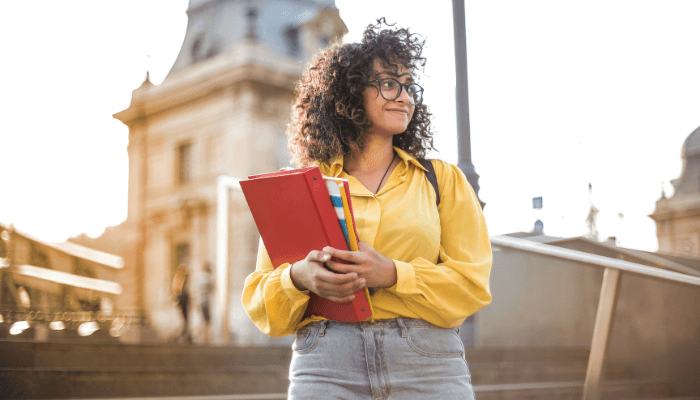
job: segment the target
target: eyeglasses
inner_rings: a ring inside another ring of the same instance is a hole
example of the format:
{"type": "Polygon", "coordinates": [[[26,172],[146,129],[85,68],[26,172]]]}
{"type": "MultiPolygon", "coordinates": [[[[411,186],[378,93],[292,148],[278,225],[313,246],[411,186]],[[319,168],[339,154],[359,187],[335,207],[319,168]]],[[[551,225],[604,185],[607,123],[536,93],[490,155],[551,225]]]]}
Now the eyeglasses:
{"type": "Polygon", "coordinates": [[[420,85],[413,83],[404,84],[393,78],[380,78],[366,83],[370,84],[375,82],[379,82],[379,89],[382,96],[385,100],[390,101],[396,100],[401,94],[404,87],[406,91],[409,99],[409,104],[414,105],[422,103],[423,89],[420,85]]]}

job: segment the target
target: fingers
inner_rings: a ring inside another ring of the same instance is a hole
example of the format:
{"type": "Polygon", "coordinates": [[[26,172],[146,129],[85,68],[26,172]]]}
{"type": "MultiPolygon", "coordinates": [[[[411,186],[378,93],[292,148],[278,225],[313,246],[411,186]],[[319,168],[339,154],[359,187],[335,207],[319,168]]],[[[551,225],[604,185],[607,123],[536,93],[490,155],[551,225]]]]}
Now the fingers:
{"type": "Polygon", "coordinates": [[[319,269],[323,269],[323,263],[328,260],[330,260],[330,253],[315,250],[308,253],[305,259],[299,261],[290,266],[290,278],[297,289],[302,290],[311,290],[315,292],[314,287],[314,277],[319,269]]]}
{"type": "Polygon", "coordinates": [[[323,263],[329,260],[330,260],[331,256],[332,255],[325,251],[317,251],[315,250],[308,253],[307,257],[307,261],[313,261],[321,263],[323,263]]]}
{"type": "Polygon", "coordinates": [[[336,273],[331,271],[323,270],[325,271],[320,271],[316,274],[316,278],[319,282],[331,285],[339,286],[358,281],[358,277],[357,273],[350,273],[346,274],[342,273],[336,273]]]}
{"type": "Polygon", "coordinates": [[[353,263],[359,263],[362,259],[362,252],[341,250],[337,249],[327,246],[322,250],[331,256],[353,263]]]}
{"type": "Polygon", "coordinates": [[[363,252],[367,252],[371,250],[375,250],[376,251],[373,247],[363,242],[358,242],[358,245],[359,251],[363,252]]]}
{"type": "Polygon", "coordinates": [[[365,287],[365,282],[353,282],[341,285],[332,285],[327,283],[321,282],[317,285],[318,294],[324,297],[334,296],[337,297],[343,297],[351,295],[357,291],[365,287]]]}
{"type": "Polygon", "coordinates": [[[349,274],[354,273],[358,275],[362,273],[362,269],[358,267],[358,266],[354,264],[349,264],[337,262],[329,261],[324,264],[330,269],[330,270],[338,274],[349,274]]]}
{"type": "Polygon", "coordinates": [[[306,260],[308,266],[311,266],[311,280],[310,289],[320,296],[339,303],[350,302],[355,298],[354,293],[366,287],[367,283],[365,278],[360,278],[357,272],[351,270],[347,267],[335,267],[342,264],[329,261],[333,252],[341,252],[345,255],[350,252],[334,249],[330,247],[326,247],[323,251],[311,251],[307,256],[306,260]],[[328,270],[323,267],[327,265],[333,265],[333,270],[328,270]]]}
{"type": "Polygon", "coordinates": [[[362,288],[366,285],[366,279],[358,277],[357,273],[352,272],[347,274],[340,273],[324,270],[320,270],[315,274],[316,286],[324,288],[334,291],[348,291],[353,292],[362,288]]]}
{"type": "Polygon", "coordinates": [[[344,300],[342,301],[352,301],[351,295],[355,292],[362,289],[366,286],[366,280],[358,277],[356,273],[340,274],[326,270],[318,266],[314,272],[313,281],[313,291],[322,297],[331,298],[336,298],[332,301],[344,300]]]}
{"type": "MultiPolygon", "coordinates": [[[[337,286],[333,287],[318,287],[319,292],[319,296],[327,298],[332,300],[336,302],[343,302],[352,301],[355,297],[355,293],[361,289],[357,284],[349,286],[345,285],[341,287],[337,286]]],[[[362,285],[363,289],[364,284],[362,285]]]]}

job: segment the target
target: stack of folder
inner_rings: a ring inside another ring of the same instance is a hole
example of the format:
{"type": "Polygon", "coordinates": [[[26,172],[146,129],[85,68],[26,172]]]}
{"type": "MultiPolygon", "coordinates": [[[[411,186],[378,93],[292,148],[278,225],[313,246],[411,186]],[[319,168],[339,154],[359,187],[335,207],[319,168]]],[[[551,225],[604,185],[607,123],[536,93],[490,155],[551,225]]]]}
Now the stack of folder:
{"type": "MultiPolygon", "coordinates": [[[[323,177],[318,166],[250,176],[248,180],[241,181],[241,187],[274,268],[278,267],[284,263],[291,263],[304,259],[311,250],[322,250],[326,245],[342,250],[358,250],[357,233],[352,211],[351,199],[347,180],[336,178],[323,177]]],[[[304,317],[315,315],[332,320],[355,322],[362,321],[372,316],[372,312],[369,293],[366,289],[356,291],[354,301],[346,303],[337,303],[312,293],[304,317]]]]}

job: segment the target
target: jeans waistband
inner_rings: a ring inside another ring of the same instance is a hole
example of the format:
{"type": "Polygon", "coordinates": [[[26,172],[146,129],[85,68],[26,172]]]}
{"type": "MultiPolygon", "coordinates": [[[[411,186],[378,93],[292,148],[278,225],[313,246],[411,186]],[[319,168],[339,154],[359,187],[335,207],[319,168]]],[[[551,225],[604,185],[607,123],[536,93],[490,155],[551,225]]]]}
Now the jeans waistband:
{"type": "MultiPolygon", "coordinates": [[[[381,328],[394,328],[399,329],[403,338],[408,337],[408,327],[423,327],[440,329],[444,329],[422,319],[417,319],[401,317],[397,317],[399,318],[378,320],[374,322],[350,322],[327,320],[313,322],[307,325],[307,327],[319,327],[320,331],[320,336],[324,336],[327,330],[338,329],[359,329],[361,330],[370,329],[374,327],[381,328]]],[[[460,328],[453,328],[458,333],[460,328]]]]}
{"type": "Polygon", "coordinates": [[[370,327],[374,326],[381,327],[405,327],[409,326],[411,327],[422,326],[440,328],[435,325],[422,319],[407,318],[403,317],[397,317],[399,318],[376,320],[373,322],[349,322],[328,320],[311,322],[308,326],[322,324],[329,328],[335,326],[360,327],[370,327]]]}

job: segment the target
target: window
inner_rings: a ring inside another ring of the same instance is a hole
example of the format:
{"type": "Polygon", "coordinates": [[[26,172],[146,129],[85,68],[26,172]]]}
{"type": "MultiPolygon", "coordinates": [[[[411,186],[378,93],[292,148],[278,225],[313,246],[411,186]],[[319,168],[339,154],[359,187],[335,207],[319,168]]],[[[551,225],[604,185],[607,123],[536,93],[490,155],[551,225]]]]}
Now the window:
{"type": "MultiPolygon", "coordinates": [[[[4,258],[7,257],[7,249],[5,244],[5,240],[1,237],[0,238],[0,257],[4,258]]],[[[10,233],[5,230],[0,230],[0,236],[5,236],[9,239],[9,234],[10,233]]]]}
{"type": "Polygon", "coordinates": [[[74,258],[74,269],[73,271],[75,275],[77,275],[91,278],[95,278],[97,277],[95,272],[94,267],[87,262],[78,258],[74,258]]]}
{"type": "Polygon", "coordinates": [[[29,264],[33,266],[48,268],[52,268],[48,257],[46,253],[39,249],[36,245],[32,243],[30,251],[29,264]]]}
{"type": "Polygon", "coordinates": [[[290,27],[285,30],[288,50],[290,55],[294,56],[298,55],[299,51],[299,32],[297,28],[293,27],[290,27]]]}
{"type": "Polygon", "coordinates": [[[190,49],[190,53],[193,63],[215,56],[218,52],[218,46],[206,37],[204,33],[200,33],[194,40],[192,45],[190,49]]]}
{"type": "Polygon", "coordinates": [[[191,143],[183,143],[178,146],[177,155],[177,168],[178,184],[184,184],[190,182],[192,178],[192,154],[191,143]]]}
{"type": "Polygon", "coordinates": [[[202,36],[200,36],[195,39],[193,44],[191,48],[191,56],[194,62],[195,62],[199,61],[202,57],[201,56],[203,44],[203,40],[202,36]]]}
{"type": "Polygon", "coordinates": [[[193,64],[205,58],[205,52],[206,38],[204,33],[200,32],[195,38],[191,47],[190,52],[193,64]]]}

